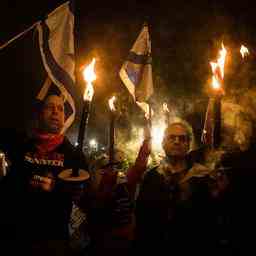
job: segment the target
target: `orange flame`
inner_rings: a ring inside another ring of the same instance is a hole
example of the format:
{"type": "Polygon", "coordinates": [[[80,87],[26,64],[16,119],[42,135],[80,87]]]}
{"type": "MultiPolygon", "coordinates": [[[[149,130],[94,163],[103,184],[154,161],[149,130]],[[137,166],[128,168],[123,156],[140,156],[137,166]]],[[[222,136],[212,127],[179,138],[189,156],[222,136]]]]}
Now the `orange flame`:
{"type": "Polygon", "coordinates": [[[224,77],[224,69],[227,52],[225,48],[223,42],[222,44],[222,48],[219,53],[219,57],[217,60],[217,62],[210,62],[210,63],[212,70],[213,75],[212,78],[212,87],[217,90],[221,88],[221,82],[223,81],[224,77]]]}
{"type": "Polygon", "coordinates": [[[249,51],[248,48],[243,45],[242,45],[240,49],[240,52],[242,56],[243,59],[244,57],[249,55],[249,51]]]}
{"type": "Polygon", "coordinates": [[[116,111],[116,107],[115,109],[114,102],[116,101],[116,97],[114,96],[110,99],[109,99],[108,103],[109,101],[109,106],[111,111],[116,111]]]}
{"type": "Polygon", "coordinates": [[[217,90],[221,88],[221,84],[220,83],[214,74],[212,77],[212,87],[217,90]]]}
{"type": "Polygon", "coordinates": [[[163,103],[163,111],[165,112],[169,112],[169,111],[167,103],[163,103]]]}
{"type": "Polygon", "coordinates": [[[94,94],[94,89],[92,83],[92,82],[96,80],[96,74],[94,73],[95,59],[94,57],[92,61],[87,67],[84,68],[83,73],[84,80],[85,80],[87,84],[86,88],[84,92],[84,100],[86,100],[91,101],[94,94]]]}

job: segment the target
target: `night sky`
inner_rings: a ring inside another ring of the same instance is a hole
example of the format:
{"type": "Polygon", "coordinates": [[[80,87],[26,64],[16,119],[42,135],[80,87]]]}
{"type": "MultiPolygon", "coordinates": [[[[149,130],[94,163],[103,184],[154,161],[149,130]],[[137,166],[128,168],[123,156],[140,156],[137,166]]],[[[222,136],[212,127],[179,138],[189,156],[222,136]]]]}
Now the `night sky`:
{"type": "MultiPolygon", "coordinates": [[[[78,57],[77,62],[79,66],[89,62],[94,55],[97,59],[97,66],[98,78],[95,84],[95,95],[92,108],[92,116],[90,122],[90,130],[92,134],[100,133],[104,135],[104,123],[107,115],[106,104],[108,98],[115,92],[129,96],[118,76],[119,70],[139,32],[144,21],[149,22],[152,45],[154,85],[157,99],[162,97],[167,101],[174,97],[197,94],[205,97],[205,103],[208,97],[204,93],[205,83],[210,76],[209,60],[215,59],[222,41],[232,50],[237,51],[242,43],[251,49],[256,48],[256,36],[255,1],[202,1],[153,1],[149,4],[148,1],[126,1],[117,3],[113,1],[94,1],[88,5],[88,1],[78,0],[76,13],[78,57]]],[[[26,127],[31,115],[32,100],[36,94],[31,85],[41,83],[43,75],[38,57],[38,52],[34,49],[37,42],[35,34],[31,32],[4,50],[0,52],[1,78],[1,95],[0,106],[1,122],[0,127],[21,128],[26,127]]],[[[27,28],[55,8],[64,1],[37,0],[32,2],[2,0],[1,5],[0,28],[0,43],[2,44],[13,36],[27,28]]],[[[76,99],[80,105],[80,99],[76,99]]]]}

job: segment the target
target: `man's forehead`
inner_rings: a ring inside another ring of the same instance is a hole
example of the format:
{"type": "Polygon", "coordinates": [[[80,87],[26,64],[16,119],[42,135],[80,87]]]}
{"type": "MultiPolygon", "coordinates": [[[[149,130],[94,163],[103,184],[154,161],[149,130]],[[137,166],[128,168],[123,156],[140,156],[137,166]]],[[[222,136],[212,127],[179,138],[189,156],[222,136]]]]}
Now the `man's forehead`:
{"type": "Polygon", "coordinates": [[[45,105],[53,104],[60,105],[64,105],[64,103],[63,99],[59,96],[55,95],[51,95],[50,97],[49,95],[45,101],[45,105]]]}
{"type": "Polygon", "coordinates": [[[188,135],[187,129],[181,124],[174,124],[172,125],[171,125],[167,128],[166,133],[166,134],[170,135],[172,134],[177,135],[175,134],[182,135],[188,135]]]}

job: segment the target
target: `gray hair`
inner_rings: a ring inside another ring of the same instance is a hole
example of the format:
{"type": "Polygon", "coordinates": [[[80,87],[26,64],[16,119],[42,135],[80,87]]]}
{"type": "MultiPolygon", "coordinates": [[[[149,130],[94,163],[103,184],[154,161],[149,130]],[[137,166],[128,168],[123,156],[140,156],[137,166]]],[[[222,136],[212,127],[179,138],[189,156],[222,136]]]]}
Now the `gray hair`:
{"type": "MultiPolygon", "coordinates": [[[[186,121],[180,118],[176,117],[168,124],[168,125],[165,130],[164,134],[166,133],[167,129],[171,126],[178,125],[184,127],[187,133],[189,141],[189,151],[191,151],[195,149],[196,147],[195,139],[192,126],[186,121]]],[[[165,135],[164,136],[165,138],[165,135]]]]}

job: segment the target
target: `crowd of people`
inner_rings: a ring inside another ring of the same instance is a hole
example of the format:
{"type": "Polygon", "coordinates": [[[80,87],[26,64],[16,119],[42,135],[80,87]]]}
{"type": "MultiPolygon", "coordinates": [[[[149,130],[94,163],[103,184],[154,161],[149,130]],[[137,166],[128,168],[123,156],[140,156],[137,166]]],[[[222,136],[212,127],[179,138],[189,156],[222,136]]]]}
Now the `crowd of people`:
{"type": "Polygon", "coordinates": [[[251,147],[237,155],[224,155],[221,160],[221,168],[211,169],[202,162],[203,157],[195,157],[191,152],[193,133],[191,126],[183,120],[172,122],[166,128],[162,144],[166,156],[158,165],[148,169],[148,161],[151,150],[151,139],[149,129],[145,129],[144,140],[134,164],[126,170],[118,170],[110,165],[97,170],[89,170],[89,164],[84,155],[75,148],[62,133],[65,117],[64,100],[59,95],[50,95],[45,100],[38,111],[36,126],[27,134],[7,136],[4,132],[0,139],[0,148],[8,158],[9,167],[0,180],[1,207],[0,216],[0,236],[1,248],[10,254],[23,252],[27,255],[130,255],[137,253],[158,254],[166,251],[173,255],[184,255],[189,253],[199,255],[250,255],[254,247],[254,238],[253,234],[255,213],[253,205],[255,172],[254,167],[254,155],[255,149],[251,147]],[[78,183],[71,186],[58,177],[62,171],[79,167],[89,173],[84,184],[78,183]],[[70,224],[75,217],[80,220],[77,244],[72,241],[70,233],[70,224]]]}

